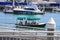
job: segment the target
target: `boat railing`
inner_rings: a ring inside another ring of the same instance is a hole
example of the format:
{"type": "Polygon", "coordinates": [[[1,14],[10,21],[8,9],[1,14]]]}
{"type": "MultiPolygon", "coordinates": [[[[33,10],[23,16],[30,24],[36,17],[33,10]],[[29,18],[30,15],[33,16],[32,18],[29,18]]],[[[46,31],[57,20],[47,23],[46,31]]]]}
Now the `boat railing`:
{"type": "Polygon", "coordinates": [[[54,37],[60,37],[60,31],[54,31],[56,32],[52,31],[19,31],[21,32],[17,31],[0,31],[0,36],[41,36],[54,37]],[[47,35],[47,33],[54,33],[54,35],[47,35]]]}
{"type": "Polygon", "coordinates": [[[35,21],[30,22],[28,21],[22,22],[24,21],[21,21],[17,24],[22,25],[39,25],[39,23],[35,21]]]}

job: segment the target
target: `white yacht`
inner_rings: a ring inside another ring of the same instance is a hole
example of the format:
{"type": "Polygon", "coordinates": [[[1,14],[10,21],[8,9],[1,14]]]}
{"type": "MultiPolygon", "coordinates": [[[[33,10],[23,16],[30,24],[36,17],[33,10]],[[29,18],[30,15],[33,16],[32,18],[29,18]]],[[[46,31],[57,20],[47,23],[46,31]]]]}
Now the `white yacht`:
{"type": "Polygon", "coordinates": [[[44,13],[43,9],[42,11],[38,9],[39,8],[35,5],[27,5],[29,6],[25,6],[22,8],[18,8],[18,7],[13,9],[14,14],[24,14],[29,15],[32,14],[30,15],[39,14],[44,14],[44,13]]]}

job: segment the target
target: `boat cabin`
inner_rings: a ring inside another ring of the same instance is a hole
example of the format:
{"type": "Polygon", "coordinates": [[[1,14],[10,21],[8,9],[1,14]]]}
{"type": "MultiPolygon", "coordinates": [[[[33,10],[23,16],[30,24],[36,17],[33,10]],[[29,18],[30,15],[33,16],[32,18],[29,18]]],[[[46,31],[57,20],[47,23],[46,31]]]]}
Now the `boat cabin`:
{"type": "Polygon", "coordinates": [[[25,5],[24,10],[35,10],[35,7],[31,6],[26,6],[25,5]]]}
{"type": "Polygon", "coordinates": [[[18,24],[21,25],[38,25],[40,23],[38,23],[40,19],[41,18],[30,17],[24,18],[26,17],[20,17],[16,18],[18,19],[18,24]]]}

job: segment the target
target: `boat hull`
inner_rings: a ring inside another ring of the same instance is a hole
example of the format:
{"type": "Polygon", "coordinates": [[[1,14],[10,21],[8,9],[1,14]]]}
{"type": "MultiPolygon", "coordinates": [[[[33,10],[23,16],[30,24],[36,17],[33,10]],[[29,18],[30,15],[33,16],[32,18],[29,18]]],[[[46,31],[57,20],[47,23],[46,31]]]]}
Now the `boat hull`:
{"type": "Polygon", "coordinates": [[[16,27],[21,26],[25,26],[32,27],[36,27],[45,28],[45,25],[47,24],[35,25],[23,25],[15,24],[18,26],[16,27]]]}
{"type": "Polygon", "coordinates": [[[14,10],[13,13],[15,14],[19,14],[24,15],[22,14],[27,15],[43,15],[45,13],[41,12],[42,13],[37,12],[27,11],[20,11],[14,10]]]}

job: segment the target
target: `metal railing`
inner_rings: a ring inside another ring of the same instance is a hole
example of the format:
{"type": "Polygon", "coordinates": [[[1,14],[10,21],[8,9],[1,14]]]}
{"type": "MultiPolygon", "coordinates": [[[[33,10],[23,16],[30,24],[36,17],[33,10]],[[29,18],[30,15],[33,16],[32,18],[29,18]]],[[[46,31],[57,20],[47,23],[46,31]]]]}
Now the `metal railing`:
{"type": "Polygon", "coordinates": [[[0,31],[0,36],[43,36],[48,37],[46,36],[51,37],[60,37],[60,31],[0,31]],[[47,33],[54,33],[54,35],[47,35],[47,33]]]}

